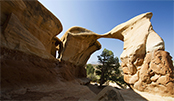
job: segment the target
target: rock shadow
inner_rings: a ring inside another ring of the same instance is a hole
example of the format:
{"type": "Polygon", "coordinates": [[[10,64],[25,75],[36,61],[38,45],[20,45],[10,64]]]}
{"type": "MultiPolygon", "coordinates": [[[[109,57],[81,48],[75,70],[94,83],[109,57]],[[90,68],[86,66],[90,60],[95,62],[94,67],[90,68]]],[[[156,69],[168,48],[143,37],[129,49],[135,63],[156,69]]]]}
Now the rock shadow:
{"type": "MultiPolygon", "coordinates": [[[[112,87],[114,88],[119,91],[119,92],[123,98],[124,100],[125,101],[148,101],[148,100],[139,94],[134,91],[135,90],[129,89],[121,89],[117,87],[112,87]]],[[[106,87],[108,86],[104,86],[100,87],[97,85],[89,84],[85,85],[93,92],[97,95],[106,87]]]]}
{"type": "Polygon", "coordinates": [[[98,94],[102,89],[106,87],[106,86],[99,87],[98,85],[89,84],[85,85],[93,92],[96,94],[98,94]]]}

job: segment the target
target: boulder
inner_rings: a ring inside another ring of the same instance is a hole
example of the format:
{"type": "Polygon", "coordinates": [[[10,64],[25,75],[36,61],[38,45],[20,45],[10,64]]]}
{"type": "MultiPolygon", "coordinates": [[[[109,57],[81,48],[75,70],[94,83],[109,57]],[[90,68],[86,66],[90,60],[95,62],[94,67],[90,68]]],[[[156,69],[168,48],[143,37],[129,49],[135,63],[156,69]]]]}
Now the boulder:
{"type": "Polygon", "coordinates": [[[100,90],[99,94],[93,99],[90,100],[103,101],[124,101],[123,97],[122,96],[119,91],[115,88],[109,86],[105,87],[101,92],[100,90]]]}

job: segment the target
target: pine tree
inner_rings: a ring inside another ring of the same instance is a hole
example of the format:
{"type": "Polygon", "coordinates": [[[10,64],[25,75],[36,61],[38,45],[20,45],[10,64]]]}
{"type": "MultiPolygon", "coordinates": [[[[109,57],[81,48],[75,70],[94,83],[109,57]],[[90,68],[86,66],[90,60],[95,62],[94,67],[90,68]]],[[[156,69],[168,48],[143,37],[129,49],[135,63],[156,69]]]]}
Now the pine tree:
{"type": "Polygon", "coordinates": [[[96,73],[98,75],[100,75],[100,87],[108,80],[114,81],[118,80],[117,77],[118,76],[120,76],[120,72],[119,68],[120,66],[118,57],[115,57],[114,59],[114,55],[112,51],[105,49],[101,52],[103,53],[99,56],[98,55],[98,59],[101,64],[102,65],[99,65],[95,68],[97,68],[96,73]]]}
{"type": "Polygon", "coordinates": [[[92,65],[93,64],[87,64],[86,67],[86,71],[87,75],[92,74],[94,74],[94,70],[95,70],[92,65]]]}

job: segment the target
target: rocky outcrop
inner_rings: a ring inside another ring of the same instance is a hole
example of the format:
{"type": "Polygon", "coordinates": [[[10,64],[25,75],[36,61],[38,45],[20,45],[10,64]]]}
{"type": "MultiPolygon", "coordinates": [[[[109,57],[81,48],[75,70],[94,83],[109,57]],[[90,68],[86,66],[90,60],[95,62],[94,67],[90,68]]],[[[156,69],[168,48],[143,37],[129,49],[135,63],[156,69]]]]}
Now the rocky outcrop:
{"type": "Polygon", "coordinates": [[[63,50],[61,54],[61,59],[65,61],[69,61],[70,63],[74,64],[83,68],[83,67],[86,63],[90,55],[95,51],[99,49],[100,49],[100,45],[97,40],[97,39],[102,38],[112,38],[119,39],[123,41],[124,41],[124,49],[120,57],[121,57],[122,64],[121,65],[125,74],[124,76],[124,80],[134,88],[143,91],[152,92],[160,94],[164,93],[166,93],[162,95],[171,96],[174,92],[172,87],[173,85],[173,67],[170,56],[167,52],[164,51],[164,42],[160,36],[153,30],[150,20],[152,16],[152,13],[148,12],[150,13],[145,13],[135,17],[128,21],[117,26],[107,33],[100,35],[83,28],[79,27],[73,27],[69,29],[61,39],[63,43],[63,50]],[[159,60],[155,60],[149,57],[154,57],[157,55],[154,54],[162,54],[157,56],[158,59],[159,56],[159,60]],[[165,90],[160,91],[162,86],[165,90]],[[164,80],[163,84],[160,82],[164,80]],[[147,63],[146,62],[146,61],[152,61],[147,63]],[[152,64],[156,64],[157,65],[152,65],[152,64]],[[154,86],[156,87],[151,87],[154,86]]]}
{"type": "Polygon", "coordinates": [[[145,91],[158,94],[165,96],[173,96],[174,92],[173,85],[174,85],[173,78],[173,70],[174,68],[172,64],[171,57],[168,53],[164,51],[164,43],[160,36],[153,30],[150,20],[152,16],[152,13],[145,13],[133,18],[130,20],[124,23],[117,26],[109,32],[106,34],[110,34],[110,37],[113,37],[124,41],[124,50],[121,55],[121,59],[122,63],[121,65],[125,74],[124,77],[125,82],[126,82],[132,86],[132,87],[141,91],[145,91]],[[119,36],[123,36],[123,38],[121,37],[119,36]]]}
{"type": "Polygon", "coordinates": [[[51,47],[52,45],[51,49],[51,53],[53,56],[57,58],[56,55],[57,54],[59,59],[60,55],[61,50],[62,52],[62,45],[63,47],[62,42],[58,37],[53,37],[52,42],[52,44],[51,47]],[[56,53],[58,50],[58,54],[56,53]]]}
{"type": "Polygon", "coordinates": [[[164,52],[164,43],[160,36],[153,30],[150,20],[152,16],[152,13],[146,13],[138,16],[124,23],[117,26],[109,32],[106,34],[109,34],[111,38],[112,37],[117,38],[124,41],[124,50],[121,55],[121,59],[122,63],[121,65],[123,68],[123,72],[125,73],[124,78],[125,82],[126,82],[132,86],[132,87],[141,91],[145,91],[158,94],[165,96],[173,96],[174,92],[173,85],[174,85],[173,78],[173,70],[174,68],[172,64],[171,57],[165,50],[164,52]],[[123,38],[121,37],[119,36],[123,36],[123,38]]]}
{"type": "MultiPolygon", "coordinates": [[[[36,97],[28,96],[31,94],[30,89],[39,90],[46,88],[50,89],[50,85],[54,86],[62,83],[63,82],[71,81],[75,79],[75,75],[72,73],[71,68],[72,65],[66,64],[69,63],[57,61],[55,57],[56,55],[55,53],[57,49],[56,46],[59,45],[61,46],[62,42],[55,36],[59,34],[62,30],[62,26],[59,20],[41,4],[37,0],[27,1],[19,0],[15,1],[11,0],[12,1],[3,0],[5,1],[1,1],[1,27],[0,38],[1,42],[0,47],[0,61],[1,67],[0,65],[1,75],[1,100],[8,100],[12,99],[19,100],[40,100],[36,97]],[[21,94],[26,94],[26,96],[21,97],[21,94]],[[14,97],[19,94],[18,98],[14,97]]],[[[75,81],[75,83],[80,85],[80,83],[84,81],[75,81]]],[[[68,89],[64,87],[64,90],[68,89]]],[[[45,95],[40,94],[44,97],[45,95]]]]}
{"type": "MultiPolygon", "coordinates": [[[[1,86],[2,98],[7,100],[12,99],[21,100],[19,99],[26,100],[20,97],[20,93],[31,94],[31,88],[36,91],[41,85],[43,90],[45,86],[49,85],[47,92],[53,87],[54,91],[54,86],[50,86],[51,85],[58,85],[57,89],[61,90],[53,92],[46,95],[49,96],[55,95],[55,99],[64,100],[78,100],[81,94],[85,94],[94,95],[86,88],[79,85],[90,82],[86,79],[78,79],[81,78],[86,77],[86,72],[84,66],[92,53],[101,48],[101,46],[97,39],[102,38],[115,38],[124,41],[124,50],[121,56],[121,58],[124,75],[124,79],[131,87],[140,91],[145,91],[166,96],[174,96],[174,90],[173,88],[174,84],[173,75],[174,68],[172,64],[171,57],[168,52],[164,51],[164,42],[160,37],[153,29],[150,20],[152,16],[152,13],[148,13],[142,14],[124,23],[117,26],[107,33],[100,35],[81,27],[72,27],[63,35],[61,39],[54,37],[62,31],[62,26],[59,20],[41,4],[37,0],[29,1],[18,0],[16,1],[1,1],[1,46],[1,53],[0,57],[1,67],[1,86]],[[60,61],[55,59],[57,50],[59,50],[59,56],[60,61]],[[73,84],[77,84],[76,89],[73,88],[73,84]],[[67,84],[68,81],[71,81],[72,85],[67,84]],[[66,92],[66,94],[62,97],[62,92],[66,92]],[[66,87],[72,88],[72,91],[67,89],[66,87]],[[86,89],[84,91],[80,90],[80,88],[86,89]],[[17,98],[16,96],[15,93],[19,93],[17,98]],[[68,96],[72,94],[75,96],[68,96]],[[68,86],[62,86],[65,84],[68,86]],[[76,93],[80,91],[83,92],[76,93]]],[[[118,91],[110,90],[105,92],[107,96],[103,95],[99,96],[109,100],[110,98],[117,99],[118,91]]],[[[44,93],[42,93],[42,97],[46,97],[44,93]]],[[[42,100],[49,98],[50,97],[44,98],[42,100]]]]}
{"type": "Polygon", "coordinates": [[[124,23],[117,26],[109,32],[106,34],[110,34],[111,37],[124,41],[124,49],[120,57],[122,62],[122,67],[127,67],[129,71],[129,74],[135,74],[137,70],[137,66],[140,66],[143,62],[144,57],[146,53],[146,52],[151,51],[154,49],[164,49],[164,43],[162,39],[156,34],[152,28],[152,26],[150,20],[152,16],[152,13],[145,13],[133,18],[130,20],[124,23]],[[156,41],[151,42],[151,38],[154,37],[155,37],[156,41]],[[123,36],[123,38],[118,37],[116,36],[123,36]]]}
{"type": "MultiPolygon", "coordinates": [[[[139,78],[136,82],[134,82],[132,86],[136,89],[141,91],[145,91],[157,94],[157,93],[164,96],[169,96],[169,95],[174,97],[174,86],[173,71],[174,69],[172,64],[171,57],[168,52],[160,50],[156,50],[146,54],[144,61],[144,62],[141,67],[142,68],[138,70],[139,78]]],[[[133,77],[134,76],[130,77],[133,78],[133,77]]]]}
{"type": "Polygon", "coordinates": [[[94,98],[91,100],[100,101],[124,101],[124,100],[119,91],[116,89],[112,87],[108,86],[109,87],[106,87],[94,98]]]}
{"type": "Polygon", "coordinates": [[[73,27],[66,31],[66,32],[61,38],[62,44],[63,42],[63,47],[60,55],[60,59],[64,61],[68,61],[73,64],[82,68],[84,68],[85,65],[91,54],[97,50],[99,50],[101,47],[100,43],[96,40],[101,37],[101,36],[91,31],[81,27],[73,27]]]}
{"type": "MultiPolygon", "coordinates": [[[[59,63],[58,61],[49,59],[45,59],[33,54],[28,54],[18,50],[14,50],[6,48],[1,48],[1,55],[0,59],[1,67],[1,89],[2,95],[3,95],[12,91],[14,91],[22,88],[26,89],[35,85],[35,86],[45,84],[50,84],[56,82],[57,82],[57,74],[61,74],[60,71],[56,70],[59,63]]],[[[60,77],[59,79],[64,78],[59,76],[60,77]]]]}
{"type": "Polygon", "coordinates": [[[6,47],[12,49],[19,50],[31,54],[29,53],[34,54],[44,58],[50,58],[54,59],[51,54],[55,53],[51,51],[55,48],[52,47],[56,47],[53,41],[55,36],[59,34],[62,30],[62,26],[59,20],[49,11],[36,0],[30,1],[16,0],[18,1],[8,1],[4,0],[6,1],[1,1],[1,26],[2,30],[1,35],[1,47],[6,47]]]}

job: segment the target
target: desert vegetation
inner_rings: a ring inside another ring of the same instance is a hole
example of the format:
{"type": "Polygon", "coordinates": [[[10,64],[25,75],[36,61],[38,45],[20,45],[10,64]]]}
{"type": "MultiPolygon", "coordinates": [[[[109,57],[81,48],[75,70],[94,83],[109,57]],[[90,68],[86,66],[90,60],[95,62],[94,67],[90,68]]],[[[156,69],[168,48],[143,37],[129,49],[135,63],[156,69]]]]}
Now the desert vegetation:
{"type": "Polygon", "coordinates": [[[122,72],[120,66],[119,60],[118,57],[114,57],[114,55],[112,51],[106,49],[105,48],[99,56],[98,57],[97,55],[99,64],[97,65],[87,64],[86,67],[86,71],[87,77],[91,79],[91,82],[95,82],[99,84],[100,84],[100,88],[103,84],[109,84],[109,82],[117,83],[119,86],[123,88],[126,87],[126,83],[124,81],[123,76],[121,72],[122,72]]]}

